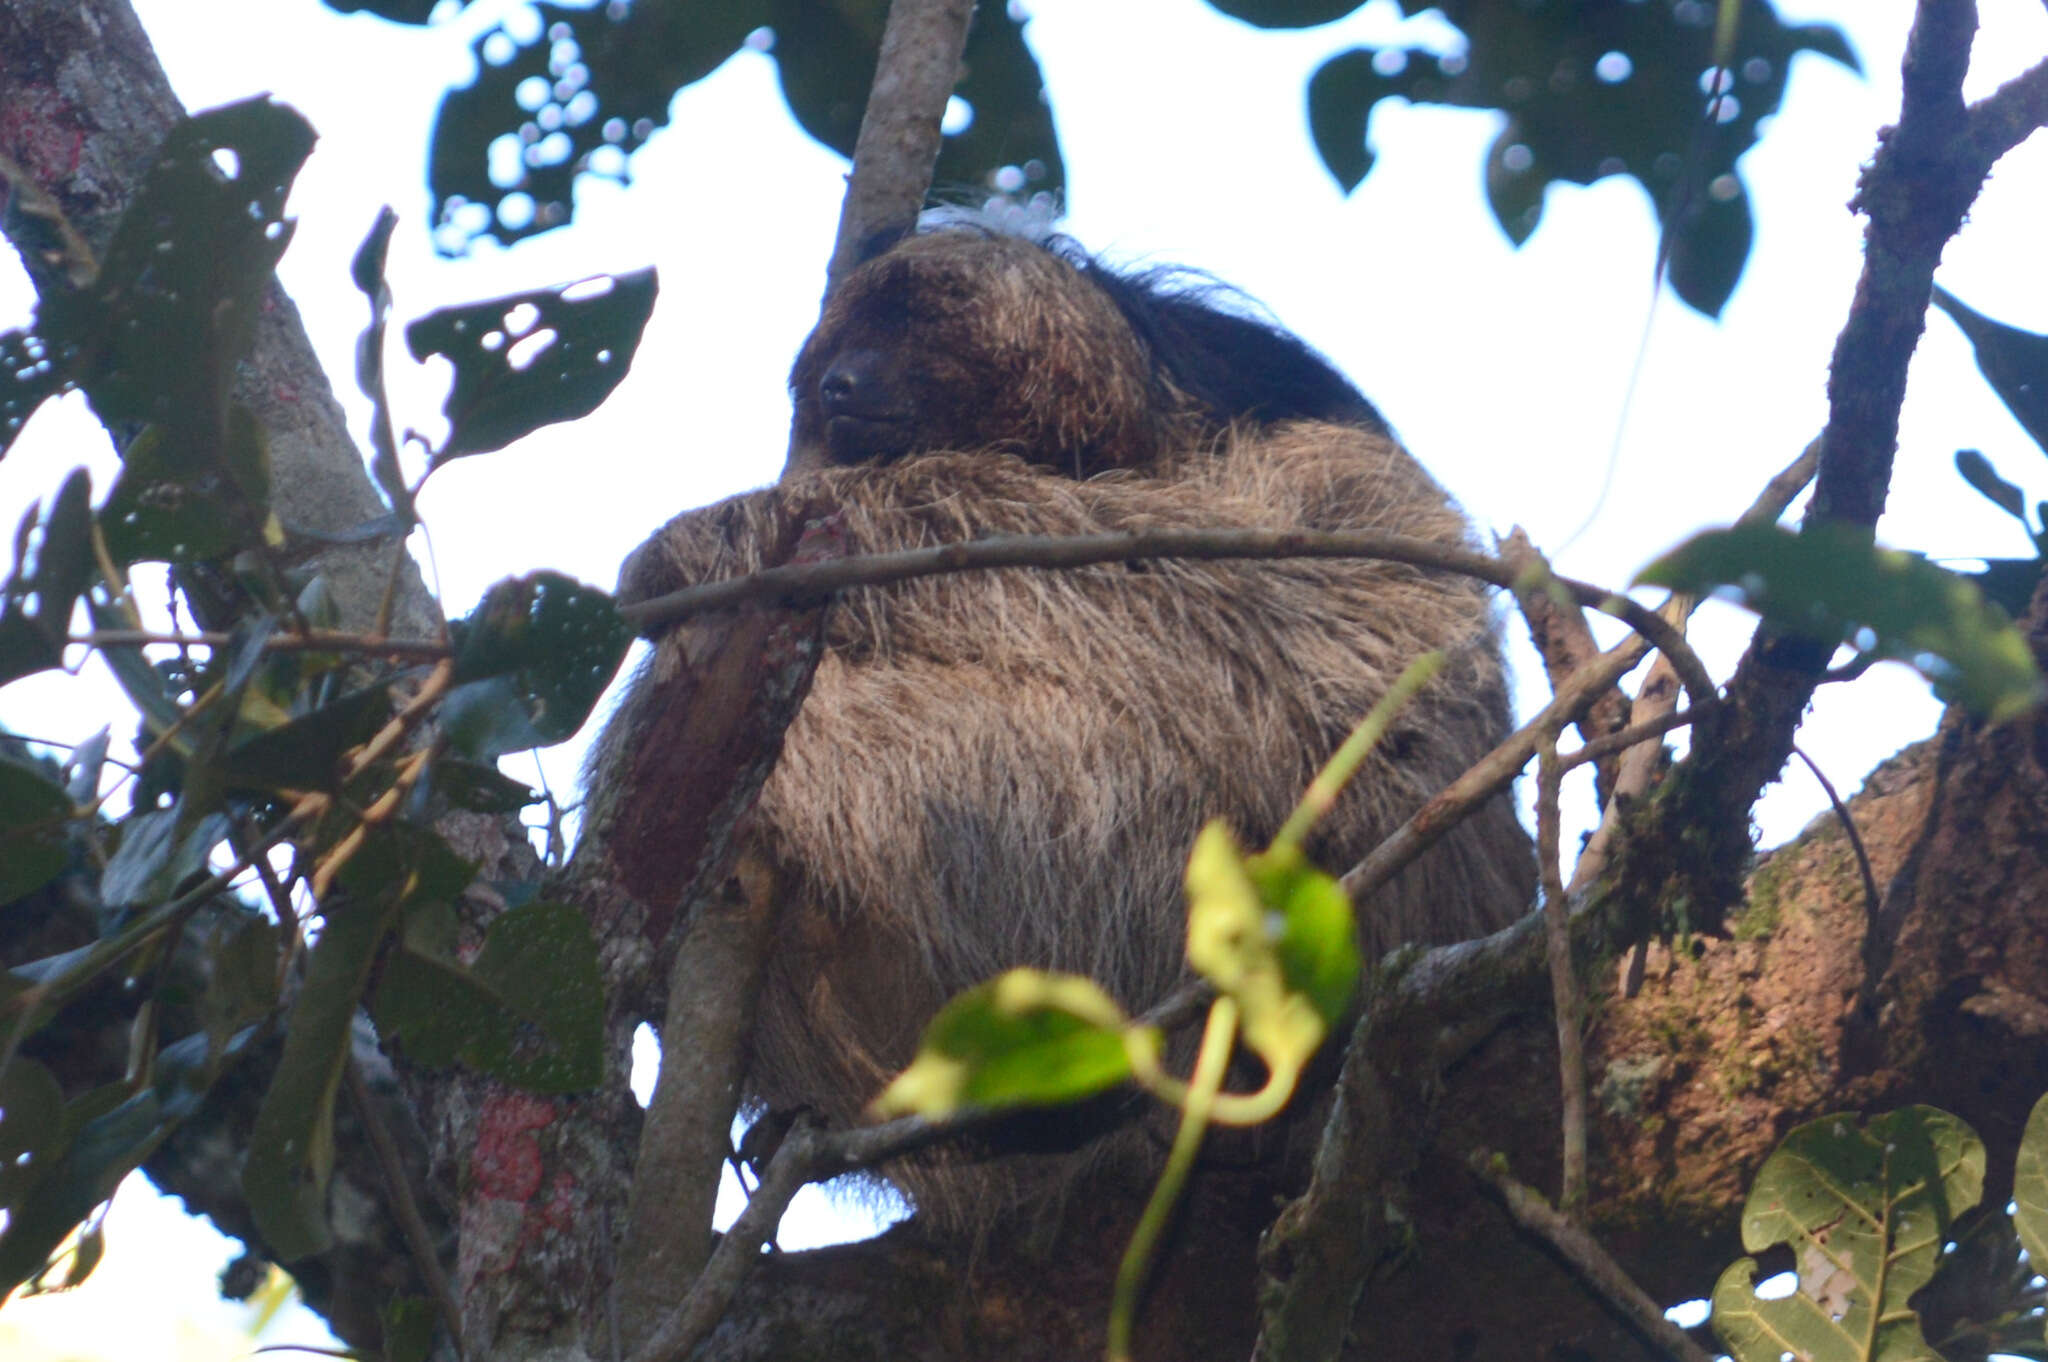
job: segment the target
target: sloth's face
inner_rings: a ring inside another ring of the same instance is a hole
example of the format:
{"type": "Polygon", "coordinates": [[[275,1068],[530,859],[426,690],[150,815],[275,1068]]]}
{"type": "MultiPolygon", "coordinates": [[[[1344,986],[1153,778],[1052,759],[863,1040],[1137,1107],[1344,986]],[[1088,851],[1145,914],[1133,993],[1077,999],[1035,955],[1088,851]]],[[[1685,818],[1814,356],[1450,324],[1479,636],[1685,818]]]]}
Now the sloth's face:
{"type": "Polygon", "coordinates": [[[1031,242],[964,232],[940,232],[908,239],[853,271],[836,292],[792,370],[792,466],[855,465],[939,450],[1008,452],[1052,467],[1082,469],[1129,460],[1103,452],[1128,453],[1148,416],[1147,358],[1111,302],[1067,261],[1031,242]]]}

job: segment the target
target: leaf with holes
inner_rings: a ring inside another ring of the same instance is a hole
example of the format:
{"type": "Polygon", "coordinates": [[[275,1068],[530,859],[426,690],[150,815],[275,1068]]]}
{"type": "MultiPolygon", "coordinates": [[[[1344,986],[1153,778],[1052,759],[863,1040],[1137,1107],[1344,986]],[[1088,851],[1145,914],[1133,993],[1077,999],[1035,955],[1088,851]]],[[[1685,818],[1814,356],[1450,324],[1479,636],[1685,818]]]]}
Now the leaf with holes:
{"type": "Polygon", "coordinates": [[[562,741],[577,731],[611,680],[631,644],[632,634],[608,595],[558,573],[542,572],[496,584],[470,616],[451,627],[456,647],[456,685],[442,705],[441,719],[454,747],[472,760],[487,760],[501,754],[562,741]]]}
{"type": "MultiPolygon", "coordinates": [[[[105,253],[98,276],[88,288],[44,297],[38,313],[39,332],[53,349],[82,355],[74,374],[104,422],[156,428],[152,482],[173,484],[232,516],[236,538],[269,531],[267,472],[251,423],[236,424],[229,395],[237,363],[245,356],[293,226],[283,211],[293,181],[316,140],[310,125],[292,109],[259,96],[194,115],[172,127],[105,253]]],[[[142,487],[133,487],[131,510],[146,503],[142,487]]]]}
{"type": "Polygon", "coordinates": [[[1053,1105],[1083,1100],[1127,1079],[1131,1071],[1129,1044],[1158,1050],[1158,1034],[1149,1028],[1127,1032],[1128,1020],[1101,987],[1085,977],[1015,968],[951,1000],[926,1028],[916,1059],[874,1101],[869,1112],[878,1118],[915,1114],[941,1120],[963,1109],[995,1109],[1053,1105]]]}
{"type": "MultiPolygon", "coordinates": [[[[565,225],[574,217],[574,181],[585,174],[626,182],[630,155],[667,122],[676,91],[703,78],[754,39],[774,62],[790,112],[809,135],[850,158],[874,75],[887,5],[880,0],[698,0],[692,3],[589,7],[540,3],[533,6],[538,23],[497,26],[476,39],[477,76],[444,96],[433,133],[428,175],[440,248],[455,255],[484,235],[508,243],[565,225]]],[[[1042,75],[1023,37],[1026,20],[1016,9],[984,5],[968,35],[957,94],[967,119],[944,136],[934,173],[940,185],[975,185],[1016,198],[1063,190],[1063,164],[1042,75]]]]}
{"type": "MultiPolygon", "coordinates": [[[[1489,5],[1476,11],[1465,49],[1445,56],[1419,47],[1356,48],[1334,56],[1312,75],[1308,91],[1310,131],[1320,157],[1347,193],[1367,176],[1376,159],[1365,141],[1370,112],[1385,98],[1499,111],[1506,120],[1487,157],[1488,200],[1503,231],[1518,245],[1536,231],[1548,188],[1558,182],[1587,185],[1610,175],[1627,175],[1650,195],[1669,234],[1668,269],[1672,286],[1685,303],[1717,316],[1739,279],[1754,231],[1737,163],[1783,100],[1788,66],[1800,53],[1819,53],[1854,69],[1857,61],[1838,30],[1824,25],[1786,25],[1765,0],[1742,0],[1736,49],[1716,86],[1715,122],[1703,123],[1710,101],[1700,73],[1714,68],[1712,6],[1699,4],[1489,5]]],[[[1228,10],[1320,13],[1324,7],[1302,0],[1232,0],[1228,10]]],[[[1427,0],[1399,0],[1410,16],[1431,7],[1427,0]]]]}
{"type": "Polygon", "coordinates": [[[1713,1327],[1738,1362],[1775,1362],[1786,1353],[1826,1361],[1936,1359],[1908,1299],[1931,1279],[1939,1265],[1951,1222],[1983,1196],[1985,1148],[1966,1122],[1930,1107],[1913,1106],[1865,1122],[1845,1113],[1793,1129],[1756,1174],[1742,1217],[1743,1245],[1752,1254],[1783,1242],[1794,1254],[1799,1287],[1789,1296],[1764,1300],[1754,1294],[1755,1258],[1742,1258],[1723,1273],[1713,1292],[1713,1327]]]}
{"type": "Polygon", "coordinates": [[[1815,524],[1798,533],[1770,523],[1703,532],[1643,569],[1636,582],[1695,594],[1726,593],[1780,629],[1832,642],[1850,643],[1862,652],[1909,663],[1929,679],[1939,694],[1999,720],[2037,705],[2044,691],[2041,674],[2022,632],[1965,577],[1937,567],[1919,555],[1881,548],[1863,531],[1837,524],[1815,524]]]}
{"type": "Polygon", "coordinates": [[[649,269],[437,311],[408,325],[405,333],[415,359],[441,354],[455,365],[455,380],[443,409],[451,425],[448,440],[434,455],[433,467],[458,457],[498,449],[546,424],[577,419],[595,410],[625,376],[653,306],[657,289],[655,271],[649,269]]]}

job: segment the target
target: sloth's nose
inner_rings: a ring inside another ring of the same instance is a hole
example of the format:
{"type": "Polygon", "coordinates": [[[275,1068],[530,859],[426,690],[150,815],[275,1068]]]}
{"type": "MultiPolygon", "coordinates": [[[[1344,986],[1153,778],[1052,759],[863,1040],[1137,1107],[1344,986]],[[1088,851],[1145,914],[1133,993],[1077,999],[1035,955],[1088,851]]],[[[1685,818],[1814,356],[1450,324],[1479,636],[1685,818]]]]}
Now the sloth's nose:
{"type": "Polygon", "coordinates": [[[878,362],[878,356],[872,351],[852,351],[837,357],[819,381],[819,398],[827,415],[856,414],[874,403],[878,362]]]}

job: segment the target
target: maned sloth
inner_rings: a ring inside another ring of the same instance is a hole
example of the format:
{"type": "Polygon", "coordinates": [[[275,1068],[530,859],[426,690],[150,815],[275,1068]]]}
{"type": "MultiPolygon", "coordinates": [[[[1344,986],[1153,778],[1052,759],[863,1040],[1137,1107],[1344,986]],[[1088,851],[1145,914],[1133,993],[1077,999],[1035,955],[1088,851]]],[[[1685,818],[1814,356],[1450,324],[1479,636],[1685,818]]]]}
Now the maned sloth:
{"type": "MultiPolygon", "coordinates": [[[[1442,648],[1450,662],[1403,714],[1312,841],[1318,861],[1341,872],[1509,730],[1507,691],[1486,589],[1472,581],[1370,559],[1254,562],[1133,561],[1072,571],[1011,570],[936,576],[844,594],[828,618],[827,651],[743,839],[744,881],[781,897],[783,931],[760,999],[747,1094],[756,1102],[849,1123],[913,1054],[921,1029],[947,998],[1016,965],[1092,975],[1134,1013],[1156,1003],[1185,978],[1182,870],[1196,830],[1220,814],[1253,846],[1274,833],[1313,773],[1412,658],[1442,648]]],[[[840,510],[849,552],[884,552],[999,535],[1068,535],[1171,526],[1388,530],[1465,546],[1468,523],[1353,387],[1300,341],[1239,311],[1218,288],[1169,274],[1115,274],[1069,247],[956,226],[911,234],[848,274],[794,364],[792,458],[781,484],[676,517],[630,558],[622,575],[627,600],[755,570],[791,508],[821,501],[840,510]]],[[[1524,912],[1534,889],[1529,840],[1502,796],[1359,908],[1365,950],[1463,939],[1499,928],[1524,912]]],[[[884,1170],[939,1227],[977,1228],[1075,1181],[1076,1156],[1004,1158],[976,1166],[938,1154],[884,1170]]],[[[600,806],[643,725],[634,687],[602,735],[587,782],[600,806]]],[[[1095,1166],[1150,1162],[1157,1155],[1130,1137],[1098,1143],[1095,1166]]]]}

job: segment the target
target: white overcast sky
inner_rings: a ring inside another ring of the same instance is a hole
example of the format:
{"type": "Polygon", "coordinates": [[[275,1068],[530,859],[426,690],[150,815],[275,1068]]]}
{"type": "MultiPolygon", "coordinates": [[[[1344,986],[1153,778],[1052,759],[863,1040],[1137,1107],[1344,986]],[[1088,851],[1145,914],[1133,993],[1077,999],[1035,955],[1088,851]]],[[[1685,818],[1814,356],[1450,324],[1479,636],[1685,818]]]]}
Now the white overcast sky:
{"type": "MultiPolygon", "coordinates": [[[[1304,133],[1303,86],[1323,57],[1354,43],[1449,41],[1432,15],[1403,23],[1394,0],[1376,0],[1340,24],[1299,34],[1259,34],[1193,0],[1034,0],[1028,37],[1045,70],[1067,160],[1071,234],[1118,259],[1195,265],[1243,288],[1345,368],[1488,531],[1519,523],[1571,573],[1615,586],[1695,528],[1730,520],[1823,424],[1827,359],[1860,267],[1861,224],[1845,208],[1879,126],[1895,117],[1909,0],[1780,0],[1784,18],[1842,23],[1865,63],[1863,80],[1815,55],[1798,58],[1776,126],[1742,164],[1757,216],[1757,245],[1741,287],[1717,324],[1666,298],[1657,307],[1608,494],[1594,527],[1563,549],[1605,480],[1649,307],[1654,222],[1633,182],[1554,188],[1534,240],[1513,251],[1487,214],[1479,179],[1495,116],[1383,105],[1370,129],[1380,162],[1348,199],[1323,171],[1304,133]]],[[[608,586],[622,555],[670,514],[772,477],[786,438],[786,366],[814,316],[845,166],[788,121],[768,57],[746,51],[675,101],[673,123],[634,158],[632,188],[586,184],[574,228],[453,263],[434,256],[426,236],[425,137],[442,88],[470,71],[467,40],[516,4],[481,0],[455,22],[425,32],[332,13],[311,0],[136,0],[179,94],[193,109],[267,90],[305,112],[322,136],[292,200],[299,231],[280,271],[360,431],[350,355],[365,307],[347,280],[347,261],[381,203],[403,215],[389,265],[400,320],[442,305],[655,263],[662,297],[630,377],[595,417],[438,472],[422,502],[448,607],[460,614],[493,579],[547,565],[608,586]]],[[[2018,526],[1960,483],[1949,462],[1957,447],[1978,447],[2036,496],[2048,495],[2048,466],[1983,385],[1955,328],[1935,317],[1914,365],[1885,540],[1940,556],[2027,553],[2018,526]]],[[[1940,274],[1952,290],[1994,316],[2048,332],[2039,227],[2048,214],[2048,161],[2040,137],[2002,162],[1940,274]]],[[[1915,675],[1888,665],[1820,699],[1800,741],[1847,794],[1882,756],[1931,731],[1939,711],[1915,675]]],[[[39,416],[0,472],[0,524],[84,461],[104,489],[113,460],[74,398],[39,416]]],[[[1987,0],[1968,93],[1979,96],[2048,53],[2048,14],[2038,0],[1987,0]]],[[[76,683],[39,679],[8,690],[0,717],[44,736],[83,736],[116,712],[103,691],[82,705],[61,698],[76,683]]],[[[1783,840],[1823,805],[1813,781],[1796,768],[1757,810],[1766,841],[1783,840]]],[[[434,430],[441,380],[392,351],[399,422],[434,430]]],[[[1724,672],[1746,638],[1746,616],[1710,606],[1699,637],[1724,672]]],[[[26,321],[32,297],[11,256],[0,266],[0,327],[26,321]]],[[[1540,672],[1523,650],[1525,710],[1539,699],[1540,672]]],[[[558,789],[573,785],[574,753],[548,759],[558,789]]]]}

